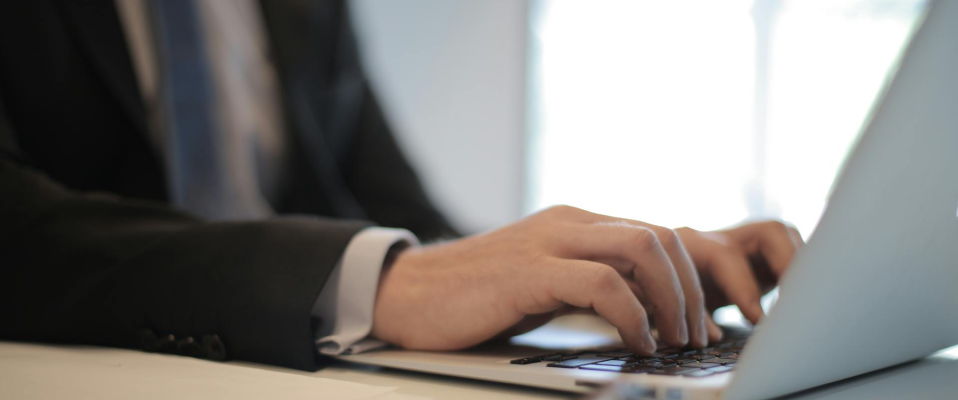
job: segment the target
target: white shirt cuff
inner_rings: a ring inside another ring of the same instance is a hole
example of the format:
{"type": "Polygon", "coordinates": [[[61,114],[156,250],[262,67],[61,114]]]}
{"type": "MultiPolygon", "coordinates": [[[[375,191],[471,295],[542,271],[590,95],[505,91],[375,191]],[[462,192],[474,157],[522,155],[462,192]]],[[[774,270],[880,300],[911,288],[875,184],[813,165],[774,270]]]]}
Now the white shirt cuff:
{"type": "Polygon", "coordinates": [[[383,347],[386,343],[368,337],[372,327],[374,307],[380,274],[390,250],[397,244],[403,243],[412,246],[418,246],[419,242],[415,235],[405,229],[370,227],[362,230],[350,240],[339,263],[334,269],[324,286],[313,308],[312,315],[321,318],[322,323],[315,333],[317,352],[328,355],[352,354],[383,347]]]}

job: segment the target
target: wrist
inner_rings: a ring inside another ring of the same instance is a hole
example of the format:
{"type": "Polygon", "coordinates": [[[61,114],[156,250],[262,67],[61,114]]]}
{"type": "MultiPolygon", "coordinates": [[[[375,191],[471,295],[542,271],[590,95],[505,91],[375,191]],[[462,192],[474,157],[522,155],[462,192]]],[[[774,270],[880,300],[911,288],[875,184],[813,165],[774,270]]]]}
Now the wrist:
{"type": "Polygon", "coordinates": [[[408,246],[395,246],[387,255],[380,273],[373,314],[373,321],[370,336],[394,345],[402,346],[398,331],[391,322],[397,318],[397,312],[403,308],[397,306],[398,297],[393,294],[397,292],[396,286],[402,286],[397,284],[397,270],[403,269],[402,264],[414,250],[408,246]]]}

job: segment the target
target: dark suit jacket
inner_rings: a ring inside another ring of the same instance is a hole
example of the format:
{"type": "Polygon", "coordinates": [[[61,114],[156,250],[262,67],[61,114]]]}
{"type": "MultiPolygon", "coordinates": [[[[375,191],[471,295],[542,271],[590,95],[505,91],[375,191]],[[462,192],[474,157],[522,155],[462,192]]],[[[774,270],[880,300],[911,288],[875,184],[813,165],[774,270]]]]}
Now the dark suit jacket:
{"type": "Polygon", "coordinates": [[[398,148],[362,72],[343,1],[262,0],[262,7],[281,83],[288,133],[295,152],[280,201],[272,205],[279,213],[301,215],[253,222],[210,223],[168,207],[163,168],[148,141],[146,114],[113,0],[33,0],[0,2],[0,338],[5,339],[156,348],[185,353],[197,352],[187,339],[215,338],[232,358],[305,369],[316,368],[313,328],[322,322],[311,318],[311,308],[328,276],[355,232],[371,224],[408,228],[425,240],[455,232],[428,200],[416,176],[398,148]],[[174,343],[161,341],[174,334],[174,343]]]}

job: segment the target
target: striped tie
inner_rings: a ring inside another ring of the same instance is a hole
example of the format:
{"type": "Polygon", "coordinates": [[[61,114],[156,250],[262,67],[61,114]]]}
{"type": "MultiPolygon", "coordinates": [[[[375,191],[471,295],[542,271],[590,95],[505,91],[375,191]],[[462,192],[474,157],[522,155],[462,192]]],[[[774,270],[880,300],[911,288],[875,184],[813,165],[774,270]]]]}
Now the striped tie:
{"type": "Polygon", "coordinates": [[[216,99],[205,42],[196,4],[193,0],[153,0],[151,3],[157,54],[159,61],[159,99],[166,145],[168,180],[172,203],[178,207],[212,220],[230,220],[259,218],[271,214],[269,208],[256,193],[251,193],[244,183],[255,183],[255,178],[242,176],[245,171],[235,171],[228,168],[227,139],[216,117],[216,99]]]}

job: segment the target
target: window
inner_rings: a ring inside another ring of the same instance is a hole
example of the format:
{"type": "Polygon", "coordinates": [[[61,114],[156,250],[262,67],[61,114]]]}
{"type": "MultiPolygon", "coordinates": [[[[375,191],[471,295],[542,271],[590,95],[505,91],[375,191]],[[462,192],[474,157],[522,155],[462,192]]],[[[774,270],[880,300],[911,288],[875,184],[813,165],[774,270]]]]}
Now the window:
{"type": "Polygon", "coordinates": [[[530,128],[527,211],[563,202],[602,213],[673,227],[719,228],[752,218],[782,218],[795,224],[806,237],[812,232],[823,210],[831,183],[923,8],[923,0],[750,0],[614,1],[534,0],[530,44],[530,128]]]}

